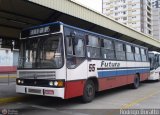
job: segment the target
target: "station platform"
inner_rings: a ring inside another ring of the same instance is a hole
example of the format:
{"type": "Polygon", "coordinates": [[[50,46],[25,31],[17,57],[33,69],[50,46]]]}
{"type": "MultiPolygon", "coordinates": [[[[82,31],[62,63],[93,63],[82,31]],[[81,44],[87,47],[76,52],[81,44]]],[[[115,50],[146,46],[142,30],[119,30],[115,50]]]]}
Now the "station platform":
{"type": "Polygon", "coordinates": [[[0,105],[3,104],[7,103],[14,102],[21,100],[24,98],[24,95],[18,94],[16,92],[16,73],[0,73],[0,105]]]}

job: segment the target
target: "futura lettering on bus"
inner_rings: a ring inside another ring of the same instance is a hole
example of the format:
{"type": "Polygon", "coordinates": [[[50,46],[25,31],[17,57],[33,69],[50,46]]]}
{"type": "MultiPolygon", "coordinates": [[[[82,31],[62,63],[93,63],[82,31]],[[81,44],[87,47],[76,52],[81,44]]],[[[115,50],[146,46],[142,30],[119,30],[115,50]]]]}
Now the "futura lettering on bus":
{"type": "Polygon", "coordinates": [[[114,62],[109,62],[101,61],[101,67],[107,68],[107,67],[111,68],[120,67],[120,63],[114,62]]]}

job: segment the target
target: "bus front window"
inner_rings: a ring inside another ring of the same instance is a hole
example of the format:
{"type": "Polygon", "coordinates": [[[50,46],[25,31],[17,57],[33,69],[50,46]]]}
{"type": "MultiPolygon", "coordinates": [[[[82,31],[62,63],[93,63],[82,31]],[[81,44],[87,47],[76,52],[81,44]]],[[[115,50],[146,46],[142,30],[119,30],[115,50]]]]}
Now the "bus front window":
{"type": "Polygon", "coordinates": [[[29,38],[22,40],[20,51],[19,66],[19,68],[58,68],[62,67],[63,63],[62,56],[63,58],[62,47],[62,35],[60,34],[56,34],[58,35],[49,35],[41,37],[31,38],[29,38]]]}

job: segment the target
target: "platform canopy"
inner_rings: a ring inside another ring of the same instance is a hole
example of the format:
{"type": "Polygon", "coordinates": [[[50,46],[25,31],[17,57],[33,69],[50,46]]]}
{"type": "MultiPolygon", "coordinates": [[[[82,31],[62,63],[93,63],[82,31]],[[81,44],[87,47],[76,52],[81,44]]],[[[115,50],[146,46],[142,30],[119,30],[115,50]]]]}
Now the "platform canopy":
{"type": "Polygon", "coordinates": [[[73,0],[0,0],[0,37],[9,38],[14,38],[18,39],[20,34],[21,30],[28,27],[40,24],[42,24],[50,22],[61,21],[64,23],[81,28],[103,34],[130,42],[144,46],[149,48],[149,50],[153,50],[160,51],[160,41],[156,40],[151,37],[144,34],[136,31],[124,25],[119,23],[114,20],[99,13],[83,6],[73,0]]]}

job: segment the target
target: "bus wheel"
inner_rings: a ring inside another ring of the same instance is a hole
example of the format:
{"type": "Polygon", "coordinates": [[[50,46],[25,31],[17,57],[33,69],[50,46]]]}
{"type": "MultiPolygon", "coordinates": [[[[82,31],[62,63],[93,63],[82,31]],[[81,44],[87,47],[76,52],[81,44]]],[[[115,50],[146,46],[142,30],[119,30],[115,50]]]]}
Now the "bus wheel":
{"type": "Polygon", "coordinates": [[[133,89],[137,89],[139,87],[140,83],[140,79],[138,75],[136,74],[134,78],[134,83],[133,81],[132,87],[133,89]]]}
{"type": "Polygon", "coordinates": [[[94,99],[95,95],[95,85],[93,81],[91,80],[87,80],[84,88],[82,99],[84,103],[90,102],[94,99]]]}

